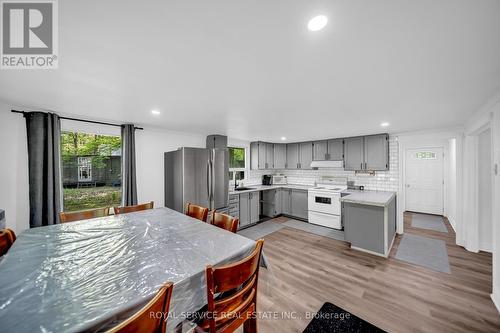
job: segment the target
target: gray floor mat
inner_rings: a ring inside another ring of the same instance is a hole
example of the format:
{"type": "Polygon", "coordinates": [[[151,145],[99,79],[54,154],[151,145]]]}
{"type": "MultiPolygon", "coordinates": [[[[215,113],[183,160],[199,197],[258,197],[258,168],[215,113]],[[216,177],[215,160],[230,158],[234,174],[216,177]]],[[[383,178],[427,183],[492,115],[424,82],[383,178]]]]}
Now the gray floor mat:
{"type": "Polygon", "coordinates": [[[297,229],[314,234],[321,236],[332,238],[338,240],[344,241],[345,239],[343,231],[329,228],[305,222],[294,220],[289,220],[285,222],[284,221],[283,225],[289,227],[297,229]]]}
{"type": "Polygon", "coordinates": [[[451,274],[447,251],[445,242],[441,240],[409,234],[404,234],[397,250],[396,259],[397,259],[428,268],[435,271],[451,274]]]}
{"type": "Polygon", "coordinates": [[[284,226],[280,223],[274,222],[270,220],[270,221],[263,222],[251,227],[238,231],[238,234],[245,237],[255,240],[257,240],[266,236],[283,228],[284,226]]]}
{"type": "Polygon", "coordinates": [[[420,228],[437,231],[444,232],[448,232],[443,220],[443,217],[434,215],[423,214],[417,213],[412,213],[412,217],[411,222],[412,227],[420,228]]]}

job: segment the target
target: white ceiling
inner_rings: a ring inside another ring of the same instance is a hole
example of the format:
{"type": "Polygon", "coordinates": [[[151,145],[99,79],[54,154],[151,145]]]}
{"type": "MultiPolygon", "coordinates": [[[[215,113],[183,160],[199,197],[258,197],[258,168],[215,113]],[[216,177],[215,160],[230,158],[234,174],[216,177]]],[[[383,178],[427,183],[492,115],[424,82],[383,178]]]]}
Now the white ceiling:
{"type": "Polygon", "coordinates": [[[379,125],[382,121],[390,122],[389,132],[395,132],[459,125],[500,88],[500,0],[352,0],[346,1],[230,0],[68,1],[60,1],[60,65],[57,71],[0,71],[0,98],[11,103],[98,119],[130,122],[198,133],[223,133],[235,138],[273,140],[285,136],[290,140],[299,140],[373,133],[384,131],[379,125]],[[307,30],[308,20],[319,13],[328,16],[329,22],[324,30],[312,33],[307,30]],[[163,113],[156,118],[150,114],[150,109],[158,109],[163,113]]]}

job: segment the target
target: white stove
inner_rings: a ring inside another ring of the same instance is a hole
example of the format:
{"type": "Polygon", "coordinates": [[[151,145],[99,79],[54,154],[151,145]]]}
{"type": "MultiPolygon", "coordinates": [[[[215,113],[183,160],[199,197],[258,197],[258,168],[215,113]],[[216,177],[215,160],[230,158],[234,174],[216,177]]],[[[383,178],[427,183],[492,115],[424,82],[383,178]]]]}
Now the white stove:
{"type": "Polygon", "coordinates": [[[318,181],[316,187],[310,188],[308,191],[308,221],[311,223],[323,226],[340,230],[342,229],[341,210],[341,204],[340,202],[341,192],[347,189],[347,178],[334,178],[322,179],[318,181]]]}

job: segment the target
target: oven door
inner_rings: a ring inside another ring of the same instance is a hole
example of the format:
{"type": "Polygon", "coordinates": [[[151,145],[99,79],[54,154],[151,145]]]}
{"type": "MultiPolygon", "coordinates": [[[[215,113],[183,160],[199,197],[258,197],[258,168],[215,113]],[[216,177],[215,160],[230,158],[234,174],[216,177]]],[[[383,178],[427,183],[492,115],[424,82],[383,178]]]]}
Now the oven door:
{"type": "Polygon", "coordinates": [[[339,215],[341,214],[340,193],[330,193],[308,192],[308,210],[322,213],[326,214],[339,215]]]}

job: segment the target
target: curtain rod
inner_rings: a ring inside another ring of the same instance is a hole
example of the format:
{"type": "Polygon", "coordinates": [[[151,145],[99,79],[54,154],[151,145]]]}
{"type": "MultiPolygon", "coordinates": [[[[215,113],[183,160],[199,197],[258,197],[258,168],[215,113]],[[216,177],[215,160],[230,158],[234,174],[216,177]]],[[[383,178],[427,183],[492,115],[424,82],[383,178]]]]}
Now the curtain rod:
{"type": "MultiPolygon", "coordinates": [[[[121,127],[121,125],[111,123],[96,121],[80,119],[76,118],[66,117],[60,116],[60,119],[76,121],[83,122],[91,123],[96,124],[106,125],[110,126],[121,127]]],[[[22,114],[28,113],[24,111],[12,110],[10,112],[22,114]]],[[[145,128],[139,127],[133,127],[137,130],[142,130],[145,128]]]]}

